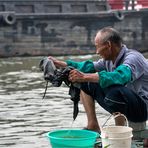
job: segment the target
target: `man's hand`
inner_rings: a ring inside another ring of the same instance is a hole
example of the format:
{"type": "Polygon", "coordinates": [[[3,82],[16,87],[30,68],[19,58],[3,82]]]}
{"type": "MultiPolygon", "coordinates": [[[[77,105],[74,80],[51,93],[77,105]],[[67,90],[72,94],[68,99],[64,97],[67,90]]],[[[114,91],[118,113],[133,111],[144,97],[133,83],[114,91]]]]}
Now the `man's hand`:
{"type": "Polygon", "coordinates": [[[57,68],[64,67],[68,66],[67,65],[67,63],[63,61],[57,59],[51,56],[48,57],[48,58],[53,61],[53,62],[57,68]]]}
{"type": "Polygon", "coordinates": [[[97,73],[90,74],[86,74],[79,71],[75,69],[73,70],[71,70],[69,74],[69,81],[74,82],[98,82],[99,81],[99,77],[97,73]]]}
{"type": "Polygon", "coordinates": [[[75,69],[74,69],[70,71],[69,76],[69,81],[74,82],[84,82],[85,78],[85,74],[75,69]]]}

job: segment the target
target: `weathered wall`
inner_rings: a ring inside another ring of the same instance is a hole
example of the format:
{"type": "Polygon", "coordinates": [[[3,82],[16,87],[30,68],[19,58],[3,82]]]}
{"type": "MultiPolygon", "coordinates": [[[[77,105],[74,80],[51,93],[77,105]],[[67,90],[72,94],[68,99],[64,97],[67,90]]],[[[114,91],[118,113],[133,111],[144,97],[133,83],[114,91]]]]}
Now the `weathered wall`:
{"type": "Polygon", "coordinates": [[[116,17],[116,12],[108,11],[88,13],[61,13],[63,14],[55,13],[25,13],[21,14],[19,13],[15,13],[12,15],[12,19],[15,18],[15,23],[10,24],[4,23],[4,22],[0,24],[0,57],[9,56],[18,56],[41,55],[57,55],[76,54],[80,54],[95,53],[95,48],[93,43],[94,37],[97,31],[101,28],[107,26],[112,26],[120,31],[126,44],[131,48],[135,48],[141,51],[147,51],[148,44],[147,39],[148,41],[148,28],[147,30],[148,22],[147,20],[148,16],[148,10],[142,11],[130,11],[121,13],[121,17],[116,17]]]}
{"type": "Polygon", "coordinates": [[[122,35],[126,44],[131,48],[134,48],[141,51],[142,52],[147,52],[148,50],[148,26],[148,19],[147,21],[148,15],[148,9],[144,9],[146,10],[131,12],[127,12],[125,19],[119,23],[115,23],[114,27],[118,29],[118,30],[122,32],[122,35]]]}
{"type": "Polygon", "coordinates": [[[0,11],[14,11],[17,13],[69,13],[86,12],[94,12],[103,11],[109,9],[109,4],[108,6],[107,0],[0,0],[0,11]]]}

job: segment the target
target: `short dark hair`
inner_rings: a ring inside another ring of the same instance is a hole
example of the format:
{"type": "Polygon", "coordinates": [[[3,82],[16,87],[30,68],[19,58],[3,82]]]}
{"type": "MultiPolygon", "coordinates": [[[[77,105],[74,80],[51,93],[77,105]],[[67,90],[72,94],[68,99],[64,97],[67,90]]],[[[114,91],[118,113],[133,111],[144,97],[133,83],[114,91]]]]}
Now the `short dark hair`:
{"type": "Polygon", "coordinates": [[[102,28],[99,32],[101,33],[102,37],[102,42],[110,41],[114,43],[118,46],[121,47],[123,41],[121,35],[120,37],[120,33],[115,29],[111,27],[106,27],[102,28]]]}

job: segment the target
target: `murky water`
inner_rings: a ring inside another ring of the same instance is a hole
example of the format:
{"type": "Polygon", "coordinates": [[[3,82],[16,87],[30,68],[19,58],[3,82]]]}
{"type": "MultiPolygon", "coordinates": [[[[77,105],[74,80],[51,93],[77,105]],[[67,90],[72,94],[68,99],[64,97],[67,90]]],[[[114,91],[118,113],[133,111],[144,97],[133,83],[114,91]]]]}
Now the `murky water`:
{"type": "MultiPolygon", "coordinates": [[[[60,88],[53,87],[49,84],[47,92],[46,97],[43,101],[42,99],[45,87],[45,83],[42,72],[39,71],[38,66],[39,62],[42,57],[31,57],[29,58],[16,58],[0,59],[0,147],[3,148],[49,148],[51,147],[47,138],[46,135],[47,132],[57,129],[66,128],[74,128],[81,128],[86,126],[86,116],[82,104],[79,104],[80,111],[77,118],[72,125],[72,121],[73,103],[70,99],[70,97],[68,94],[68,88],[63,84],[60,88]]],[[[108,113],[104,111],[101,107],[97,106],[97,117],[102,125],[109,115],[108,113]]],[[[78,59],[83,60],[89,58],[97,58],[90,55],[91,56],[68,57],[76,60],[78,59]]],[[[58,57],[64,59],[67,57],[58,57]]]]}
{"type": "MultiPolygon", "coordinates": [[[[73,102],[70,100],[70,96],[68,94],[68,88],[63,84],[60,88],[53,87],[49,84],[47,92],[46,97],[43,101],[42,99],[45,87],[45,83],[42,72],[39,71],[38,66],[39,62],[42,57],[31,57],[29,58],[16,58],[0,59],[0,147],[3,148],[9,147],[7,148],[49,148],[50,145],[46,137],[46,133],[53,130],[57,129],[66,128],[70,128],[72,123],[73,102]]],[[[83,106],[79,103],[80,112],[76,120],[71,127],[75,128],[81,128],[86,126],[86,118],[83,106]]],[[[102,109],[101,113],[98,105],[97,110],[100,112],[98,116],[103,121],[106,114],[102,109]]],[[[69,57],[77,60],[78,59],[82,60],[86,58],[92,58],[92,56],[84,56],[80,57],[69,57]]],[[[59,58],[63,59],[66,57],[61,57],[59,58]]]]}

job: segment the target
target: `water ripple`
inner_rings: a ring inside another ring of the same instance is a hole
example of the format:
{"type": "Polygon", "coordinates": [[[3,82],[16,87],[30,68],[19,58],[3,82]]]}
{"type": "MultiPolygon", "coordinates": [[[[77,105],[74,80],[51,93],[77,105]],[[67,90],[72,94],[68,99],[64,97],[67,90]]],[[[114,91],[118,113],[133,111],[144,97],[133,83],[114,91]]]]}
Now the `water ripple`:
{"type": "MultiPolygon", "coordinates": [[[[46,137],[46,133],[55,129],[70,128],[72,123],[73,106],[73,102],[70,100],[70,96],[68,94],[69,89],[63,83],[61,87],[53,87],[49,84],[46,95],[45,99],[42,99],[45,88],[45,83],[43,78],[43,74],[39,71],[38,66],[41,57],[33,58],[11,58],[0,60],[0,68],[2,69],[0,72],[0,147],[3,148],[9,147],[10,148],[46,148],[51,147],[46,137]]],[[[73,125],[73,127],[77,127],[81,128],[86,125],[86,116],[82,104],[79,104],[80,113],[73,125]]],[[[106,115],[103,110],[100,115],[103,121],[106,115]]],[[[63,59],[66,57],[61,57],[59,58],[63,59]]],[[[71,58],[76,58],[75,56],[71,58]]]]}

